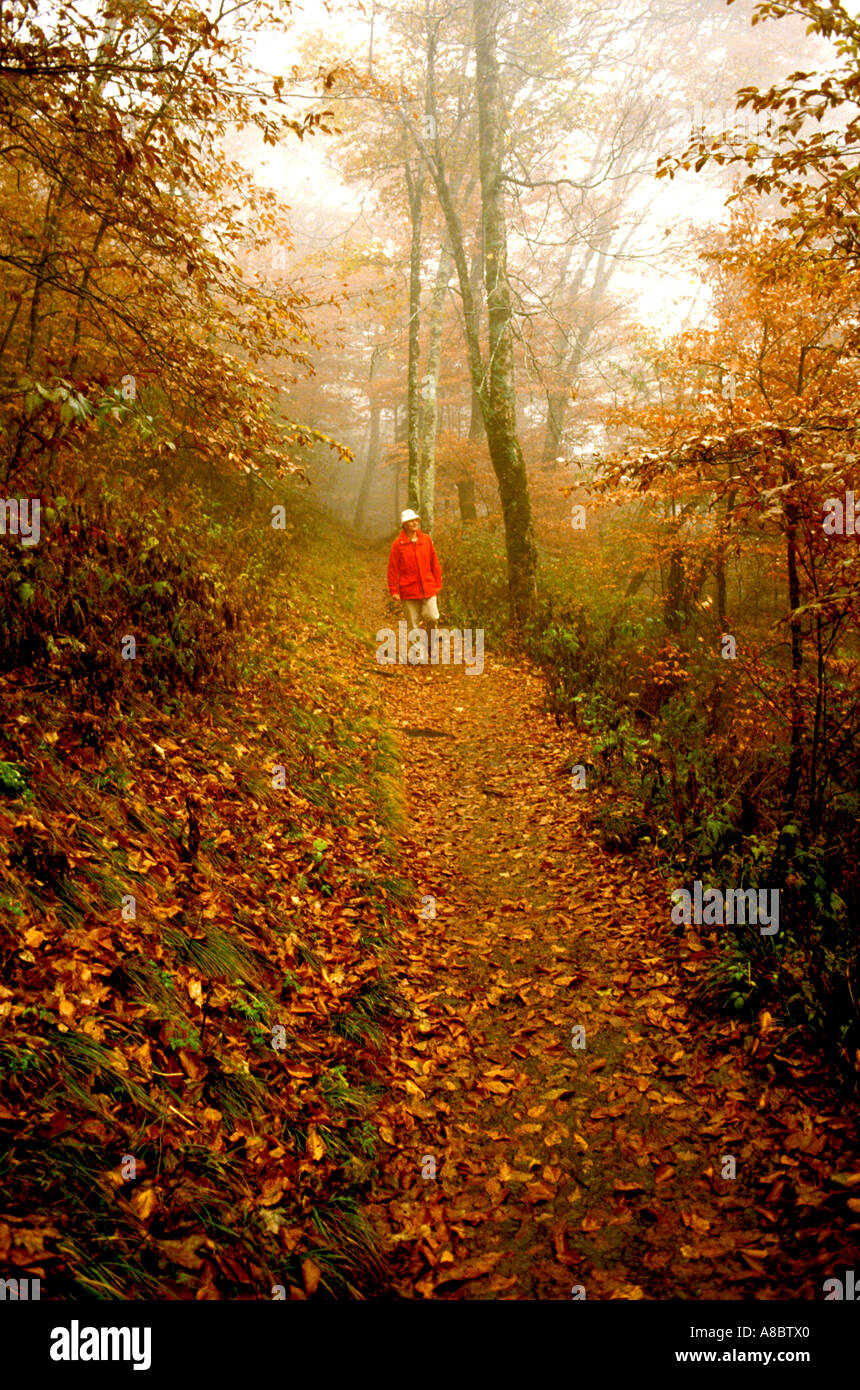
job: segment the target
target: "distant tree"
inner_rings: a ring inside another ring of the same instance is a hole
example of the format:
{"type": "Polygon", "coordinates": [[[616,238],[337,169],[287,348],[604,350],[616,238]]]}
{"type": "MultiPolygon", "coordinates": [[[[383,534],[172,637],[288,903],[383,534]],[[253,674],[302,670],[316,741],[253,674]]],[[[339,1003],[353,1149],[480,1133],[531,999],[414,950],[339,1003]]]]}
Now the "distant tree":
{"type": "MultiPolygon", "coordinates": [[[[13,0],[0,11],[0,420],[2,431],[0,466],[7,482],[35,465],[46,479],[61,453],[75,448],[94,420],[127,425],[130,456],[143,447],[172,457],[171,469],[190,456],[223,468],[296,467],[295,452],[318,437],[279,409],[277,390],[254,371],[265,354],[280,359],[281,382],[306,369],[312,333],[301,292],[245,280],[239,261],[247,248],[289,243],[289,229],[276,197],[224,156],[222,139],[228,127],[253,129],[269,142],[326,128],[319,109],[298,119],[284,108],[283,78],[257,83],[243,66],[241,40],[223,36],[225,9],[109,1],[92,19],[65,2],[56,7],[13,0]]],[[[241,0],[231,19],[245,13],[250,24],[281,21],[264,6],[241,0]]]]}

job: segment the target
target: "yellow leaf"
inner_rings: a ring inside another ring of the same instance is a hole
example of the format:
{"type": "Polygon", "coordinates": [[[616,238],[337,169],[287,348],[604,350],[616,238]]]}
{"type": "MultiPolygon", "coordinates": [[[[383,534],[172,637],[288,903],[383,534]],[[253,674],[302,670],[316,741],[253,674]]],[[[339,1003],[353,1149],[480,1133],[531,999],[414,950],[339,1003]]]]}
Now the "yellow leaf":
{"type": "Polygon", "coordinates": [[[315,1126],[311,1125],[308,1131],[306,1147],[306,1151],[309,1157],[314,1161],[318,1161],[322,1159],[326,1152],[326,1147],[315,1126]]]}
{"type": "Polygon", "coordinates": [[[136,1189],[130,1199],[132,1207],[138,1217],[142,1220],[148,1219],[155,1209],[158,1203],[157,1193],[152,1187],[136,1189]]]}
{"type": "Polygon", "coordinates": [[[503,1161],[499,1170],[499,1175],[502,1181],[506,1182],[510,1181],[531,1182],[533,1177],[533,1173],[523,1170],[511,1169],[507,1163],[503,1161]]]}

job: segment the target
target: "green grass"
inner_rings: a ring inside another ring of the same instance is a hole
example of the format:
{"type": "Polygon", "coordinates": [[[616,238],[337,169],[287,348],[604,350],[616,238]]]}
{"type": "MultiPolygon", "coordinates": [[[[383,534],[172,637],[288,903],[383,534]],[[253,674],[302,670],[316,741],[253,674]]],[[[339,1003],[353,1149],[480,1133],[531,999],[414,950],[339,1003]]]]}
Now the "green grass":
{"type": "Polygon", "coordinates": [[[163,943],[173,951],[177,958],[197,970],[208,979],[220,979],[232,982],[241,982],[252,987],[257,987],[262,983],[263,973],[260,962],[253,952],[240,941],[219,928],[208,926],[201,938],[186,936],[183,932],[174,928],[165,928],[162,934],[163,943]]]}

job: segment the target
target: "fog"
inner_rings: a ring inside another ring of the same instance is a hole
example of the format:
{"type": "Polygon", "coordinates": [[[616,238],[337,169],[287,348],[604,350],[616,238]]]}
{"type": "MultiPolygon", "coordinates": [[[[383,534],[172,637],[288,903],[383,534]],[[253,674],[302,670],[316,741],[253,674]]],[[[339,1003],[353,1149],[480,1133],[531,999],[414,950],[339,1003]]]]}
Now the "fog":
{"type": "MultiPolygon", "coordinates": [[[[605,433],[606,412],[634,399],[630,384],[633,363],[685,331],[710,323],[711,291],[700,260],[704,241],[729,222],[728,200],[745,175],[771,157],[779,141],[774,114],[735,106],[739,88],[769,86],[799,67],[828,69],[834,62],[833,46],[808,33],[801,17],[752,26],[753,3],[644,4],[504,5],[498,32],[506,126],[506,210],[516,349],[517,421],[529,469],[547,470],[552,460],[561,486],[588,477],[587,460],[620,440],[605,433]],[[657,179],[658,159],[690,158],[691,141],[719,139],[734,157],[750,151],[748,162],[678,168],[672,178],[657,179]]],[[[313,356],[314,376],[297,388],[318,427],[348,443],[355,457],[349,467],[319,454],[308,471],[320,504],[368,538],[389,533],[407,493],[409,262],[412,227],[406,169],[425,179],[421,198],[419,352],[426,358],[431,319],[442,314],[435,510],[442,516],[458,512],[457,481],[475,483],[479,516],[499,512],[492,477],[474,451],[482,432],[472,394],[462,326],[462,302],[453,265],[440,302],[432,297],[446,227],[423,149],[409,136],[424,131],[430,37],[440,111],[438,153],[453,178],[470,272],[481,281],[481,223],[473,62],[462,8],[416,5],[305,5],[292,11],[286,31],[248,34],[247,55],[262,75],[284,74],[296,111],[325,107],[336,131],[273,149],[248,136],[233,136],[231,150],[288,204],[295,249],[273,269],[307,288],[312,300],[337,285],[345,297],[325,311],[325,348],[313,356]],[[333,74],[325,93],[314,79],[322,71],[333,74]]],[[[766,197],[759,201],[764,214],[779,204],[766,197]]],[[[431,385],[422,365],[425,398],[431,385]]]]}

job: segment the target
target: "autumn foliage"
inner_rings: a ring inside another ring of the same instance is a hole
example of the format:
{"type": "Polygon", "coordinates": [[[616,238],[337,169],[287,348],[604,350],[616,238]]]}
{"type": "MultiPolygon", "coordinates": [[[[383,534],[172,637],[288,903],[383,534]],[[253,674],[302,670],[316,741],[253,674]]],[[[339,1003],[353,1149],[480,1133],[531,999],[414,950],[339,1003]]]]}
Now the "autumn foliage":
{"type": "MultiPolygon", "coordinates": [[[[654,167],[658,177],[732,161],[741,173],[723,225],[697,231],[691,251],[708,313],[669,333],[644,323],[611,282],[637,228],[642,157],[662,134],[651,113],[654,48],[675,7],[643,6],[630,37],[631,87],[618,111],[598,79],[624,9],[475,4],[386,9],[389,49],[331,55],[315,34],[291,73],[267,78],[251,62],[254,34],[284,31],[280,5],[240,0],[226,21],[189,5],[109,0],[95,13],[12,0],[0,12],[0,704],[0,1264],[4,1275],[41,1279],[49,1299],[220,1300],[570,1298],[808,1298],[857,1245],[856,1097],[860,1083],[860,781],[860,358],[857,178],[833,131],[810,136],[809,120],[843,112],[858,87],[860,28],[838,5],[764,3],[755,21],[801,12],[844,62],[836,81],[799,73],[743,101],[778,118],[779,150],[732,155],[700,138],[654,167]],[[372,635],[395,620],[368,514],[379,474],[391,485],[386,515],[419,501],[443,563],[442,623],[487,636],[487,670],[386,664],[372,635]],[[249,172],[257,153],[341,134],[339,174],[365,196],[376,224],[321,206],[295,236],[288,208],[249,172]],[[671,905],[691,888],[779,895],[778,935],[730,920],[677,923],[671,905]],[[12,521],[26,501],[40,508],[41,536],[25,538],[12,521]]],[[[694,0],[672,64],[684,65],[706,0],[694,0]]]]}

